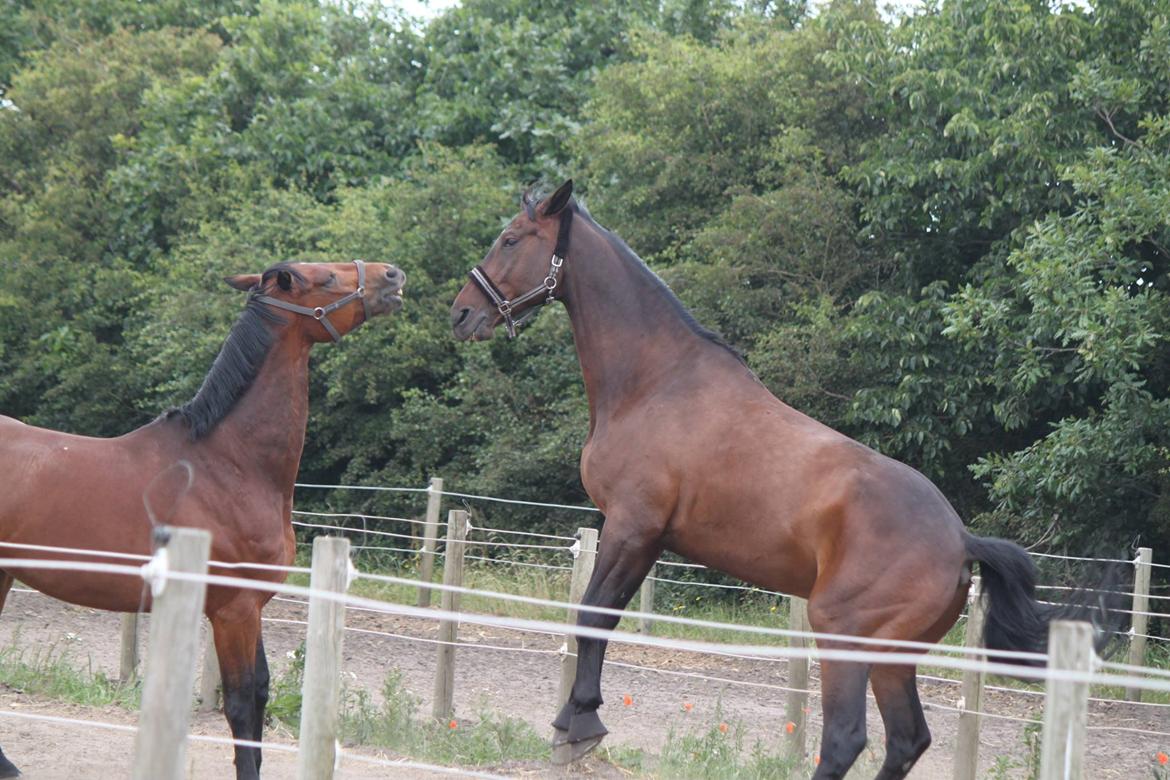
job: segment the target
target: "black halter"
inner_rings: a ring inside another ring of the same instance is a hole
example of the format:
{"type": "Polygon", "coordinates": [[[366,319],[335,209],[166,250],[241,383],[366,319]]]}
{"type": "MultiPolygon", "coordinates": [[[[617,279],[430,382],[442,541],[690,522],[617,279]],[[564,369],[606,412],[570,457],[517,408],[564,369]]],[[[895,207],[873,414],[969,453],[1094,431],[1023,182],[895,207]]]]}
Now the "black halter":
{"type": "Polygon", "coordinates": [[[480,264],[475,266],[469,273],[471,279],[494,304],[502,316],[509,339],[515,338],[518,329],[526,324],[539,308],[552,302],[555,298],[554,293],[558,283],[558,275],[566,256],[573,214],[572,205],[567,205],[561,214],[556,245],[550,260],[550,270],[540,285],[509,301],[480,264]],[[544,300],[530,307],[520,319],[514,319],[513,314],[518,307],[544,295],[544,300]]]}
{"type": "Polygon", "coordinates": [[[358,288],[324,307],[311,308],[294,304],[266,295],[257,295],[255,300],[268,305],[312,317],[321,322],[336,344],[342,337],[333,325],[328,319],[329,314],[357,299],[361,300],[365,319],[369,319],[368,305],[365,296],[365,267],[363,260],[353,260],[357,270],[358,288]]]}

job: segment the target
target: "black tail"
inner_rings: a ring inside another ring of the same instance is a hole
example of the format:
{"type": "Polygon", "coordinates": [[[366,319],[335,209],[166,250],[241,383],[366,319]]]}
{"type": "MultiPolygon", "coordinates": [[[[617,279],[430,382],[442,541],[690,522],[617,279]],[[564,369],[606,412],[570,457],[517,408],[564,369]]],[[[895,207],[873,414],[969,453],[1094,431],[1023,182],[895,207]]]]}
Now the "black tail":
{"type": "MultiPolygon", "coordinates": [[[[1116,635],[1124,618],[1124,596],[1116,591],[1122,575],[1117,567],[1110,567],[1102,584],[1095,589],[1076,591],[1064,604],[1041,604],[1035,597],[1037,570],[1031,558],[1023,548],[1007,540],[968,536],[965,545],[969,559],[980,562],[981,586],[986,607],[984,644],[987,649],[1047,653],[1049,623],[1055,620],[1082,620],[1092,623],[1096,630],[1096,650],[1100,653],[1116,635]]],[[[1008,663],[1042,664],[1004,658],[1008,663]]]]}

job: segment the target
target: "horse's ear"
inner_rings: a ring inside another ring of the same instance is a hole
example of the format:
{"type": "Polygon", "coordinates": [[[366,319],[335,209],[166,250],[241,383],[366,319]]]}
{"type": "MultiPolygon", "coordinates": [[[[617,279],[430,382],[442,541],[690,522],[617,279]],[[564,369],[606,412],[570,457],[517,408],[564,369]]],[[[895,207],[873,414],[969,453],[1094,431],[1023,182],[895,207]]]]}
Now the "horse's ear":
{"type": "Polygon", "coordinates": [[[224,281],[232,287],[238,290],[247,292],[260,284],[261,278],[260,274],[240,274],[238,275],[224,277],[224,281]]]}
{"type": "Polygon", "coordinates": [[[554,216],[562,211],[567,205],[571,199],[573,188],[573,179],[568,179],[550,196],[546,198],[542,207],[542,216],[554,216]]]}

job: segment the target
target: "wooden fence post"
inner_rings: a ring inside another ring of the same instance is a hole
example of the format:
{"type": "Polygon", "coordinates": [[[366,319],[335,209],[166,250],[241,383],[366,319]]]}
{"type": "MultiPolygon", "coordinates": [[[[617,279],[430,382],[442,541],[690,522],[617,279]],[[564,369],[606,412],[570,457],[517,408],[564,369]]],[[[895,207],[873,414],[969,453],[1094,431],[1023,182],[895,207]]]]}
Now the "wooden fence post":
{"type": "Polygon", "coordinates": [[[219,709],[219,698],[221,679],[217,653],[214,643],[213,633],[209,623],[205,636],[203,662],[200,680],[199,693],[199,712],[210,712],[219,709]]]}
{"type": "MultiPolygon", "coordinates": [[[[1039,780],[1080,780],[1083,776],[1083,759],[1085,744],[1088,686],[1087,682],[1078,682],[1049,678],[1047,682],[1041,751],[1041,763],[1039,780]]],[[[1048,645],[1049,669],[1055,671],[1090,672],[1093,655],[1093,628],[1088,622],[1054,621],[1051,625],[1048,645]]]]}
{"type": "Polygon", "coordinates": [[[121,637],[120,670],[119,678],[122,683],[128,683],[136,677],[139,660],[139,613],[123,613],[121,617],[121,637]]]}
{"type": "MultiPolygon", "coordinates": [[[[310,595],[303,682],[297,780],[329,780],[333,775],[336,758],[341,682],[341,656],[346,608],[342,602],[310,595]]],[[[348,588],[349,572],[349,540],[344,538],[320,536],[314,539],[310,586],[312,590],[344,594],[348,588]]]]}
{"type": "MultiPolygon", "coordinates": [[[[575,556],[570,582],[569,601],[573,603],[580,603],[586,590],[595,565],[598,536],[597,529],[581,527],[577,532],[579,548],[575,556]]],[[[565,638],[565,652],[563,656],[557,706],[558,711],[568,699],[575,679],[577,642],[575,635],[567,634],[565,638]]],[[[577,614],[575,610],[567,617],[570,623],[575,625],[577,614]]]]}
{"type": "MultiPolygon", "coordinates": [[[[1143,547],[1138,549],[1138,557],[1135,563],[1135,578],[1132,604],[1131,637],[1128,661],[1131,665],[1142,666],[1146,664],[1146,635],[1148,628],[1149,594],[1151,576],[1152,548],[1143,547]]],[[[1126,687],[1125,698],[1130,701],[1141,701],[1142,692],[1140,688],[1126,687]]]]}
{"type": "MultiPolygon", "coordinates": [[[[442,478],[433,477],[430,481],[424,527],[423,545],[420,559],[419,578],[421,582],[428,584],[432,582],[436,543],[441,512],[443,482],[442,478]]],[[[431,588],[420,587],[418,595],[418,607],[429,607],[431,602],[431,588]]]]}
{"type": "MultiPolygon", "coordinates": [[[[955,780],[977,780],[979,745],[984,678],[984,671],[965,670],[962,676],[961,698],[959,705],[960,713],[953,775],[955,780]]],[[[969,648],[981,647],[983,643],[984,613],[981,595],[981,579],[973,576],[969,591],[968,614],[965,633],[965,646],[969,648]]],[[[973,659],[977,656],[967,656],[973,659]]]]}
{"type": "MultiPolygon", "coordinates": [[[[438,635],[438,658],[431,717],[444,722],[453,715],[455,645],[457,638],[458,622],[450,617],[440,620],[438,635]]],[[[464,553],[468,514],[465,510],[451,510],[448,514],[447,538],[443,574],[443,585],[461,587],[463,583],[464,553]]],[[[441,609],[445,611],[458,611],[461,599],[460,594],[444,590],[441,595],[441,609]]]]}
{"type": "MultiPolygon", "coordinates": [[[[652,566],[647,575],[640,589],[640,611],[644,613],[652,613],[654,609],[655,586],[656,566],[652,566]]],[[[643,617],[639,619],[639,633],[650,635],[652,633],[653,621],[647,617],[643,617]]]]}
{"type": "MultiPolygon", "coordinates": [[[[206,584],[166,577],[163,590],[152,601],[152,620],[141,701],[139,728],[135,738],[134,780],[181,780],[185,775],[185,752],[199,641],[199,617],[204,608],[206,584]]],[[[207,531],[193,528],[161,527],[155,530],[156,538],[166,538],[167,571],[206,575],[211,538],[207,531]]]]}
{"type": "MultiPolygon", "coordinates": [[[[786,715],[787,722],[793,724],[793,730],[789,736],[788,749],[789,756],[799,761],[804,759],[806,746],[809,670],[809,661],[807,657],[788,659],[788,686],[794,689],[787,694],[786,715]]],[[[805,632],[810,630],[807,618],[807,600],[796,597],[790,597],[789,630],[805,632]]],[[[809,646],[808,640],[802,636],[789,637],[789,647],[804,649],[809,646]]]]}

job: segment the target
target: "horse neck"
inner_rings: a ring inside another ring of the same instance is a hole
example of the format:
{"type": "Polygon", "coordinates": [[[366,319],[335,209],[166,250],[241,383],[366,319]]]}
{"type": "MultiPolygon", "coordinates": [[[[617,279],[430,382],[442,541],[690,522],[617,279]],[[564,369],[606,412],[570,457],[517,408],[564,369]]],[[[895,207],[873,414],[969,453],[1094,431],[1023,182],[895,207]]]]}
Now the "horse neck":
{"type": "Polygon", "coordinates": [[[703,340],[684,319],[678,302],[634,257],[626,257],[598,227],[580,218],[574,221],[563,301],[568,311],[590,407],[591,420],[595,423],[599,415],[613,414],[662,379],[663,375],[687,365],[686,357],[703,348],[703,340]]]}
{"type": "Polygon", "coordinates": [[[208,438],[208,445],[221,451],[221,455],[252,473],[257,473],[284,489],[291,490],[298,471],[304,443],[308,414],[308,366],[311,343],[300,335],[299,329],[289,327],[271,348],[260,371],[246,392],[208,438]]]}

